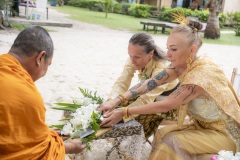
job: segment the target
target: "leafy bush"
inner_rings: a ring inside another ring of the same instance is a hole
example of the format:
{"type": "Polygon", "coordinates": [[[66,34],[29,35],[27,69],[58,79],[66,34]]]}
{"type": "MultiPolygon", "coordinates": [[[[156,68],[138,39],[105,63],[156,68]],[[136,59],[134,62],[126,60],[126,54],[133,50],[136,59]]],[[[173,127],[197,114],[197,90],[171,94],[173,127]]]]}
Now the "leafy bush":
{"type": "Polygon", "coordinates": [[[220,13],[219,16],[219,21],[221,29],[223,26],[224,28],[224,23],[225,25],[228,18],[227,14],[220,13]]]}
{"type": "Polygon", "coordinates": [[[87,8],[88,6],[88,0],[70,0],[68,3],[68,5],[78,7],[87,8]]]}
{"type": "Polygon", "coordinates": [[[234,26],[233,25],[234,29],[234,30],[236,34],[236,36],[240,36],[240,12],[235,12],[233,16],[234,26]]]}
{"type": "Polygon", "coordinates": [[[88,0],[88,6],[89,10],[93,11],[97,11],[101,12],[104,11],[105,5],[106,5],[106,1],[98,0],[88,0]]]}
{"type": "Polygon", "coordinates": [[[240,12],[235,12],[233,16],[233,20],[236,22],[240,22],[240,12]]]}
{"type": "Polygon", "coordinates": [[[128,9],[130,8],[131,4],[129,3],[124,2],[122,3],[121,4],[121,11],[120,12],[124,14],[128,14],[128,9]]]}
{"type": "Polygon", "coordinates": [[[136,3],[132,4],[130,8],[128,10],[128,14],[133,16],[136,17],[142,17],[146,18],[150,16],[151,15],[150,11],[158,10],[157,9],[157,7],[155,6],[140,4],[134,4],[136,3]]]}
{"type": "Polygon", "coordinates": [[[112,9],[114,13],[119,13],[121,10],[121,4],[114,0],[112,5],[112,9]]]}
{"type": "Polygon", "coordinates": [[[237,22],[234,26],[234,30],[236,34],[236,36],[240,36],[240,22],[237,22]]]}

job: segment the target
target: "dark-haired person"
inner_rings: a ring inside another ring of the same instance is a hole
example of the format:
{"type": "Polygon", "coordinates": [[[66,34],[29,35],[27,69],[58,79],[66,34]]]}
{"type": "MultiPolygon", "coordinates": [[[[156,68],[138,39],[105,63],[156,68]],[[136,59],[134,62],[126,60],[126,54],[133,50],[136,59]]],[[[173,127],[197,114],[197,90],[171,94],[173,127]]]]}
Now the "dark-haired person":
{"type": "Polygon", "coordinates": [[[67,143],[63,143],[63,139],[54,131],[49,129],[45,122],[45,115],[46,109],[42,98],[34,83],[37,80],[45,75],[49,66],[52,62],[54,47],[52,39],[46,30],[38,26],[30,26],[19,33],[8,53],[0,55],[0,125],[0,159],[31,160],[35,159],[42,160],[61,160],[65,159],[65,153],[80,153],[86,146],[80,141],[75,139],[67,143]]]}
{"type": "Polygon", "coordinates": [[[170,82],[178,78],[180,82],[180,86],[164,100],[152,103],[138,107],[134,107],[122,109],[117,109],[108,114],[103,115],[105,118],[101,126],[110,126],[115,123],[116,119],[120,119],[124,116],[129,117],[136,114],[150,114],[166,112],[170,110],[178,108],[177,117],[178,124],[169,125],[159,130],[155,135],[152,145],[152,150],[149,159],[154,160],[162,159],[165,160],[191,160],[202,154],[216,154],[221,150],[234,151],[232,152],[240,151],[240,103],[238,98],[230,83],[220,68],[206,55],[201,56],[197,56],[197,53],[202,44],[201,36],[198,30],[201,30],[202,26],[199,22],[190,20],[187,25],[180,24],[173,28],[167,40],[167,56],[171,64],[167,69],[159,73],[154,77],[147,80],[139,84],[133,89],[124,93],[122,95],[104,103],[100,106],[99,110],[104,110],[106,106],[121,103],[121,101],[128,100],[134,96],[153,90],[157,86],[170,82]],[[192,123],[184,123],[184,120],[187,115],[192,119],[192,123]]]}
{"type": "MultiPolygon", "coordinates": [[[[151,35],[144,33],[136,33],[130,38],[128,46],[128,52],[129,58],[126,63],[120,76],[115,82],[109,95],[109,99],[114,98],[122,93],[126,92],[129,88],[136,71],[138,74],[138,80],[142,81],[154,76],[158,73],[164,70],[170,64],[166,59],[166,55],[155,43],[151,35]]],[[[178,81],[176,80],[172,82],[158,87],[153,90],[145,94],[140,95],[142,96],[133,97],[133,99],[127,103],[119,105],[126,107],[136,107],[153,102],[154,102],[159,95],[163,97],[169,94],[177,85],[178,81]]],[[[162,120],[176,120],[175,111],[168,111],[170,112],[148,115],[139,115],[141,116],[134,115],[135,119],[143,125],[144,130],[146,139],[152,135],[157,129],[162,120]]],[[[125,122],[131,119],[124,119],[125,122]]],[[[111,110],[115,108],[110,108],[111,110]]]]}

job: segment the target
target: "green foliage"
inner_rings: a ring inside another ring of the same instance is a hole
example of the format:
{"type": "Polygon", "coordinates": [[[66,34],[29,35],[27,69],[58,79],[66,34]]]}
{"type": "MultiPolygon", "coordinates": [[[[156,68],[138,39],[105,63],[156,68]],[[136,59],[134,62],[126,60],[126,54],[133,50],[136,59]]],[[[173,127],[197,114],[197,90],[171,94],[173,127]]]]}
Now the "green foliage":
{"type": "Polygon", "coordinates": [[[61,125],[52,125],[48,127],[51,128],[56,128],[60,130],[62,130],[64,126],[64,124],[59,124],[61,125]]]}
{"type": "Polygon", "coordinates": [[[114,13],[119,13],[121,10],[121,4],[114,0],[112,5],[112,9],[114,13]]]}
{"type": "Polygon", "coordinates": [[[100,117],[98,113],[97,115],[94,111],[91,117],[92,121],[93,121],[92,124],[92,129],[95,131],[99,130],[100,128],[99,124],[101,123],[100,117]]]}
{"type": "Polygon", "coordinates": [[[64,5],[68,5],[70,0],[64,0],[64,5]]]}
{"type": "Polygon", "coordinates": [[[10,27],[12,27],[18,30],[18,31],[22,31],[23,30],[29,26],[31,25],[17,23],[13,22],[9,24],[12,26],[10,27]]]}
{"type": "Polygon", "coordinates": [[[234,26],[233,25],[234,29],[234,30],[236,34],[236,36],[240,36],[240,12],[235,12],[233,16],[234,26]]]}
{"type": "Polygon", "coordinates": [[[236,22],[240,22],[240,12],[235,12],[233,15],[233,20],[236,22]]]}
{"type": "Polygon", "coordinates": [[[87,150],[91,150],[91,146],[89,142],[93,140],[96,136],[93,134],[90,135],[86,137],[81,140],[85,145],[86,143],[86,146],[87,150]]]}
{"type": "Polygon", "coordinates": [[[85,98],[86,97],[90,98],[95,101],[99,104],[103,103],[104,101],[104,99],[97,95],[97,92],[91,93],[93,92],[86,89],[83,89],[79,87],[79,89],[85,98]]]}
{"type": "Polygon", "coordinates": [[[238,23],[237,21],[234,25],[234,31],[236,34],[236,36],[240,36],[240,20],[238,23]]]}
{"type": "Polygon", "coordinates": [[[226,20],[225,25],[230,26],[232,27],[234,24],[234,19],[233,21],[234,16],[234,13],[227,13],[226,16],[226,20]]]}
{"type": "Polygon", "coordinates": [[[203,22],[207,22],[209,15],[209,11],[205,10],[200,10],[202,11],[198,10],[196,10],[194,11],[198,13],[196,13],[198,18],[199,18],[199,20],[203,22]]]}
{"type": "Polygon", "coordinates": [[[104,0],[105,2],[105,11],[109,12],[112,6],[113,2],[112,0],[104,0]]]}
{"type": "Polygon", "coordinates": [[[142,17],[146,18],[150,16],[151,15],[150,11],[157,10],[156,6],[146,5],[142,4],[138,4],[134,3],[135,4],[132,4],[128,10],[128,14],[133,16],[136,17],[142,17]]]}
{"type": "Polygon", "coordinates": [[[88,4],[89,6],[88,2],[90,1],[86,0],[70,0],[68,4],[68,5],[73,6],[85,8],[88,8],[88,4]]]}
{"type": "Polygon", "coordinates": [[[88,0],[88,6],[89,10],[93,11],[97,11],[102,12],[104,11],[104,8],[106,4],[106,1],[98,0],[88,0]]]}
{"type": "Polygon", "coordinates": [[[52,107],[52,109],[62,110],[67,111],[75,112],[76,110],[82,106],[81,104],[69,103],[54,103],[59,106],[57,107],[52,107]]]}
{"type": "MultiPolygon", "coordinates": [[[[75,100],[73,100],[73,103],[60,103],[62,102],[54,103],[58,106],[56,107],[52,107],[52,109],[62,110],[67,111],[74,112],[83,105],[81,104],[80,104],[75,100]]],[[[93,92],[86,89],[84,89],[79,87],[80,92],[82,93],[84,97],[86,97],[90,98],[95,101],[99,104],[103,103],[104,99],[97,95],[97,92],[91,93],[93,92]]]]}
{"type": "Polygon", "coordinates": [[[128,14],[128,10],[131,6],[131,4],[129,3],[124,2],[122,3],[121,4],[121,12],[124,14],[128,14]]]}
{"type": "MultiPolygon", "coordinates": [[[[130,31],[134,33],[143,31],[142,29],[143,27],[141,23],[140,25],[140,21],[152,21],[156,22],[159,20],[151,20],[144,18],[137,18],[135,17],[122,14],[117,14],[113,13],[111,14],[111,18],[108,19],[104,18],[104,13],[94,12],[92,12],[87,9],[75,7],[67,6],[64,6],[55,8],[56,9],[60,12],[69,14],[71,19],[83,22],[104,26],[113,29],[128,31],[130,31]]],[[[236,36],[234,35],[236,34],[221,34],[220,39],[216,40],[203,39],[204,43],[216,44],[220,44],[231,45],[240,46],[240,38],[236,36]]],[[[159,35],[164,36],[168,36],[165,34],[166,35],[162,35],[159,31],[156,36],[159,35]]],[[[231,28],[227,30],[233,31],[233,29],[231,28]]],[[[148,33],[153,34],[153,31],[148,33]]],[[[167,31],[171,31],[168,28],[167,31]]]]}
{"type": "MultiPolygon", "coordinates": [[[[101,118],[101,114],[97,113],[96,113],[93,111],[91,115],[91,121],[92,119],[91,125],[91,129],[95,131],[91,134],[87,136],[82,139],[82,142],[86,144],[88,150],[92,149],[91,148],[90,143],[96,136],[96,134],[95,134],[100,128],[101,118]]],[[[73,100],[73,103],[54,103],[59,106],[57,107],[53,107],[53,109],[62,110],[68,111],[70,113],[74,113],[78,108],[82,107],[83,104],[78,104],[80,103],[75,100],[73,100]]],[[[79,87],[80,92],[81,92],[85,99],[86,98],[90,98],[98,104],[99,104],[103,103],[104,99],[97,95],[97,92],[92,93],[94,92],[87,90],[89,89],[84,89],[79,87]]],[[[64,142],[67,142],[74,138],[78,137],[79,135],[83,130],[81,127],[80,128],[76,128],[77,130],[64,142]]],[[[65,125],[66,124],[61,124],[59,125],[52,125],[48,127],[53,128],[57,128],[61,130],[62,130],[65,125]]],[[[73,117],[74,116],[66,115],[65,114],[65,118],[64,118],[59,121],[70,121],[73,117]]]]}
{"type": "Polygon", "coordinates": [[[220,27],[223,28],[224,27],[224,23],[225,25],[228,18],[226,17],[228,17],[227,14],[220,13],[219,15],[219,19],[220,27]]]}
{"type": "Polygon", "coordinates": [[[4,3],[5,1],[4,0],[0,0],[0,10],[4,10],[4,3]]]}

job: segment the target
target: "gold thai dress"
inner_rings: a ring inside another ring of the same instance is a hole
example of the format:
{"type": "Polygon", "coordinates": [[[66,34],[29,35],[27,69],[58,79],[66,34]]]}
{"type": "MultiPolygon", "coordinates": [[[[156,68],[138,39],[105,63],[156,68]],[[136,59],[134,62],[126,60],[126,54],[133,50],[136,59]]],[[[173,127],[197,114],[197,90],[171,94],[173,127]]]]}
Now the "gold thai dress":
{"type": "Polygon", "coordinates": [[[215,154],[222,150],[227,150],[235,152],[240,150],[240,113],[239,100],[234,90],[221,69],[208,58],[206,55],[199,57],[191,64],[191,68],[187,70],[179,77],[180,85],[193,84],[202,88],[209,94],[211,98],[207,98],[200,96],[186,104],[179,107],[178,110],[178,124],[167,126],[161,129],[155,134],[152,151],[150,155],[149,159],[153,160],[157,159],[172,160],[194,160],[198,155],[207,154],[215,154]],[[188,115],[193,121],[191,124],[184,124],[184,118],[188,115]]]}
{"type": "MultiPolygon", "coordinates": [[[[121,74],[121,75],[114,84],[111,91],[109,95],[109,99],[114,98],[120,94],[126,92],[129,88],[132,80],[136,71],[134,65],[132,64],[130,59],[128,59],[121,74]]],[[[150,137],[157,129],[157,128],[163,119],[174,120],[175,120],[176,117],[174,111],[169,111],[171,112],[164,113],[157,115],[156,114],[152,115],[145,115],[135,116],[135,119],[143,125],[144,131],[146,138],[150,137]]],[[[158,87],[151,91],[137,98],[138,99],[130,100],[129,103],[125,106],[131,107],[135,107],[154,102],[156,98],[164,92],[167,91],[174,89],[178,83],[178,80],[176,80],[172,82],[158,87]]],[[[168,61],[164,60],[157,60],[151,59],[144,69],[137,71],[139,72],[138,77],[140,81],[145,80],[156,75],[158,73],[164,70],[168,65],[168,61]]],[[[125,122],[131,120],[129,119],[124,119],[125,122]]]]}

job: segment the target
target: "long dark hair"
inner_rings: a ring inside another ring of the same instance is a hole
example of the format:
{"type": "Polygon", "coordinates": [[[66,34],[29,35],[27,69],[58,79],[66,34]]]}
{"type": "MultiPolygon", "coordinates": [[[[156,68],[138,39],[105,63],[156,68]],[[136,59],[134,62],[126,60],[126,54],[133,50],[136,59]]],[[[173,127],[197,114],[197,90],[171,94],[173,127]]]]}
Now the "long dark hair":
{"type": "Polygon", "coordinates": [[[147,55],[148,54],[153,50],[154,50],[154,54],[153,58],[156,59],[166,59],[166,55],[165,52],[156,45],[151,35],[147,34],[148,33],[144,33],[140,32],[142,33],[137,33],[132,36],[129,41],[129,43],[134,44],[132,45],[136,45],[143,46],[144,47],[144,51],[147,55]]]}

